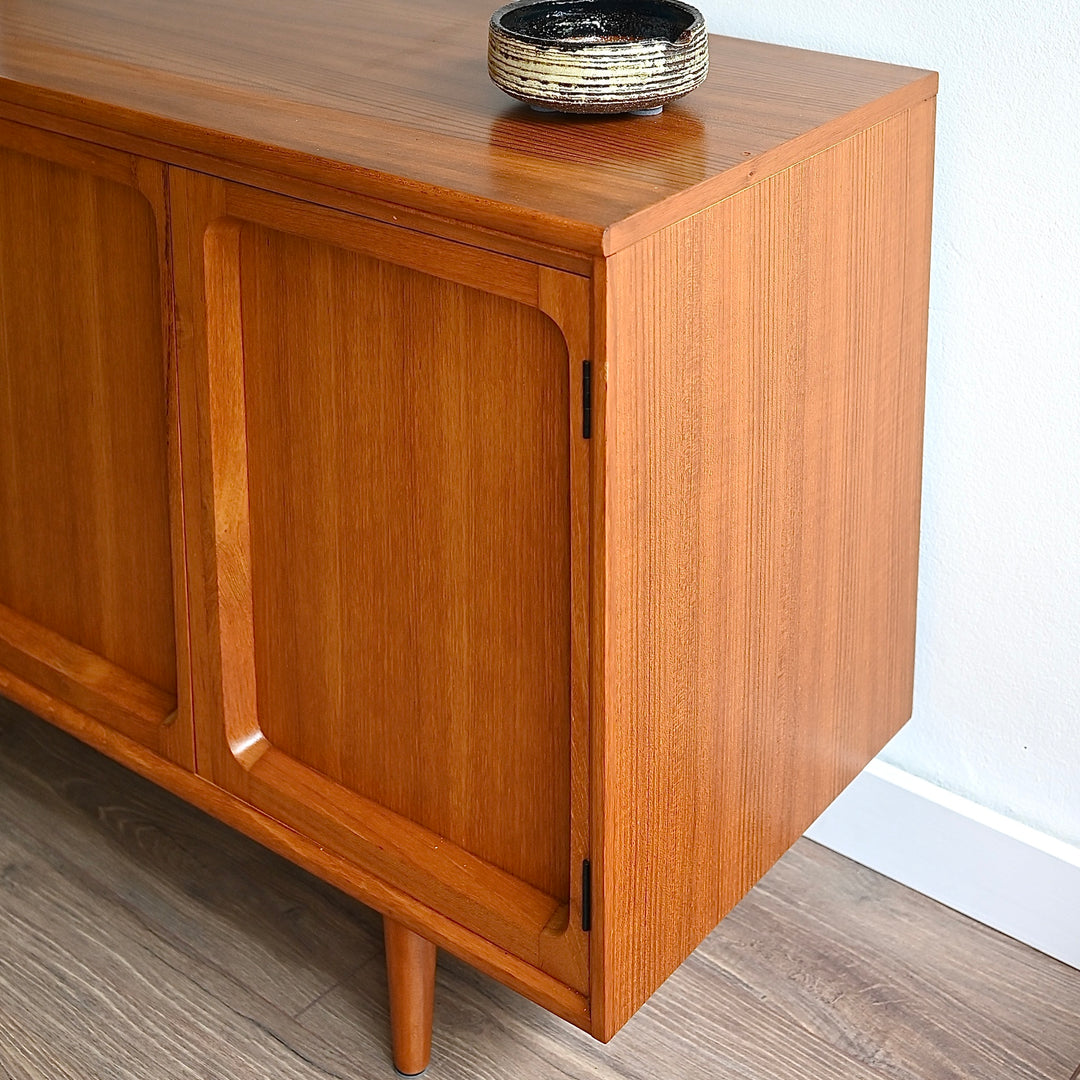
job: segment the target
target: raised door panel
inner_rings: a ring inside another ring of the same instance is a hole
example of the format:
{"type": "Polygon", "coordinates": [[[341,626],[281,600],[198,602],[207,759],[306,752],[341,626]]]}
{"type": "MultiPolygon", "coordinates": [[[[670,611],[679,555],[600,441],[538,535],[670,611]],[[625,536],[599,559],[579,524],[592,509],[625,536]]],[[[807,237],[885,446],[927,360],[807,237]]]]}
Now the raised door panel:
{"type": "Polygon", "coordinates": [[[581,365],[588,343],[588,281],[569,274],[232,185],[175,172],[178,246],[202,251],[202,297],[180,288],[181,321],[188,293],[202,327],[185,358],[204,398],[200,501],[206,507],[205,666],[210,671],[199,731],[199,768],[212,780],[579,991],[587,985],[580,877],[588,810],[585,757],[588,539],[588,444],[581,433],[581,365]]]}
{"type": "Polygon", "coordinates": [[[533,307],[358,253],[246,223],[241,230],[239,259],[248,451],[256,687],[261,735],[281,752],[549,893],[565,896],[569,878],[570,626],[568,370],[566,345],[555,323],[533,307]]]}
{"type": "Polygon", "coordinates": [[[178,700],[173,528],[168,480],[176,452],[175,417],[171,415],[168,333],[163,316],[164,172],[161,166],[5,122],[0,135],[0,691],[56,718],[56,710],[71,710],[99,721],[188,767],[194,767],[190,715],[178,700]]]}

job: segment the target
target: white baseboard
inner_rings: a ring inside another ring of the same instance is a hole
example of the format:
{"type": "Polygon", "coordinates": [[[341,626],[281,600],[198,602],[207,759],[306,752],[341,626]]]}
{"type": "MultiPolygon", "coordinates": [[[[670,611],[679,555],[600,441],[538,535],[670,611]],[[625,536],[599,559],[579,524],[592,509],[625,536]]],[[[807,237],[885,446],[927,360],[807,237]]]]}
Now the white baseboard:
{"type": "Polygon", "coordinates": [[[1080,968],[1080,850],[882,762],[874,761],[806,832],[811,839],[1076,968],[1080,968]]]}

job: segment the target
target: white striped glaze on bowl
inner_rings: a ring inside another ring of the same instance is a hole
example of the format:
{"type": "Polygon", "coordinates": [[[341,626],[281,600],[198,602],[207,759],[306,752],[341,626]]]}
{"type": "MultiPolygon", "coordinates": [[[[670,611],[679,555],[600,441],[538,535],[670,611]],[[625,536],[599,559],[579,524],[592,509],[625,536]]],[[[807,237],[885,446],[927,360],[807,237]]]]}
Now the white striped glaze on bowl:
{"type": "Polygon", "coordinates": [[[705,79],[708,71],[708,37],[703,17],[697,9],[679,0],[519,0],[495,11],[490,19],[488,61],[490,78],[508,94],[541,109],[575,113],[609,113],[653,111],[691,91],[705,79]]]}

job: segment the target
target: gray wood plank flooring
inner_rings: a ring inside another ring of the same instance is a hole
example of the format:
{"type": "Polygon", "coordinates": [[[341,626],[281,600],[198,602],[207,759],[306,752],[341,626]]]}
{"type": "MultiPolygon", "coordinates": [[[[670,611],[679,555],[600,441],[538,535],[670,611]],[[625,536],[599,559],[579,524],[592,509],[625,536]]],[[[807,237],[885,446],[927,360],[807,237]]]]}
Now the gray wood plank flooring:
{"type": "MultiPolygon", "coordinates": [[[[380,920],[373,912],[13,706],[0,701],[0,1078],[7,1080],[372,1080],[394,1076],[389,1060],[380,920]]],[[[1073,1080],[1080,1076],[1080,974],[805,840],[798,843],[606,1048],[450,956],[440,956],[431,1080],[728,1078],[748,1080],[1073,1080]]]]}

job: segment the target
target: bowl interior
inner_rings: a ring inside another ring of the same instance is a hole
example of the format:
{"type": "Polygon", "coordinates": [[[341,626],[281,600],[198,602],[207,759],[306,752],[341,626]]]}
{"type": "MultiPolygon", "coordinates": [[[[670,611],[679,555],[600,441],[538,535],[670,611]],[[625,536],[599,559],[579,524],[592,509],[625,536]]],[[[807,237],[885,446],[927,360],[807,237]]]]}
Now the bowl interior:
{"type": "Polygon", "coordinates": [[[687,7],[658,0],[539,0],[535,2],[510,8],[500,14],[499,23],[503,29],[517,36],[540,42],[575,44],[606,44],[622,42],[661,41],[677,42],[695,22],[696,13],[687,7]]]}

